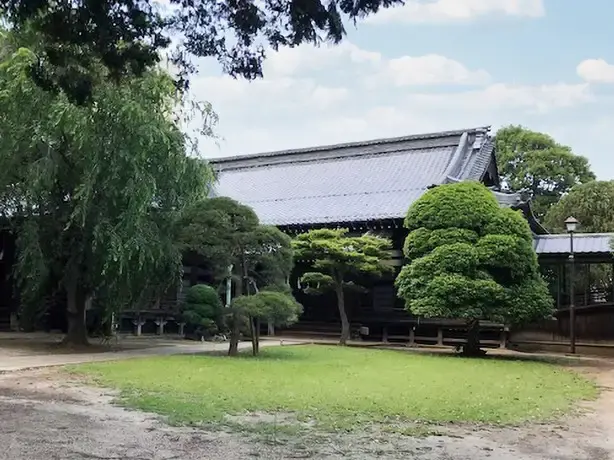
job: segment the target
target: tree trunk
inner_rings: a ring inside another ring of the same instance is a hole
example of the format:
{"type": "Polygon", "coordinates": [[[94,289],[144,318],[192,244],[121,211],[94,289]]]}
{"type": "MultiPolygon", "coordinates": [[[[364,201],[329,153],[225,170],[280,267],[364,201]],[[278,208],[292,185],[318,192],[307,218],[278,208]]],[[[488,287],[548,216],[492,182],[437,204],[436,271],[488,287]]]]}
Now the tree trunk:
{"type": "Polygon", "coordinates": [[[79,284],[77,278],[69,280],[66,284],[67,304],[67,333],[63,341],[64,345],[77,346],[81,346],[88,345],[88,341],[86,323],[86,308],[92,296],[87,296],[79,284]]]}
{"type": "Polygon", "coordinates": [[[344,346],[350,338],[350,326],[345,307],[344,293],[342,284],[338,283],[335,288],[337,297],[337,301],[341,322],[342,325],[340,341],[339,344],[344,346]]]}
{"type": "MultiPolygon", "coordinates": [[[[238,355],[239,347],[239,342],[241,331],[239,326],[240,324],[240,319],[238,313],[233,313],[231,317],[231,326],[228,356],[234,356],[238,355]]],[[[240,269],[241,277],[239,281],[235,283],[235,298],[241,296],[243,293],[243,283],[244,285],[243,273],[244,261],[242,261],[241,267],[236,267],[240,269]]]]}
{"type": "Polygon", "coordinates": [[[482,356],[486,353],[480,349],[480,327],[479,320],[470,320],[468,323],[467,337],[467,341],[463,348],[462,354],[465,356],[475,357],[478,356],[482,356]]]}
{"type": "Polygon", "coordinates": [[[252,346],[252,356],[256,356],[258,352],[257,339],[255,325],[255,318],[254,318],[250,316],[249,319],[249,325],[251,338],[252,346]]]}
{"type": "Polygon", "coordinates": [[[256,338],[256,354],[259,354],[260,336],[260,326],[261,328],[260,318],[256,318],[256,328],[255,332],[256,338]]]}
{"type": "Polygon", "coordinates": [[[240,331],[238,325],[238,319],[234,313],[232,318],[233,325],[231,330],[228,355],[230,356],[234,356],[238,355],[239,347],[239,343],[240,331]]]}

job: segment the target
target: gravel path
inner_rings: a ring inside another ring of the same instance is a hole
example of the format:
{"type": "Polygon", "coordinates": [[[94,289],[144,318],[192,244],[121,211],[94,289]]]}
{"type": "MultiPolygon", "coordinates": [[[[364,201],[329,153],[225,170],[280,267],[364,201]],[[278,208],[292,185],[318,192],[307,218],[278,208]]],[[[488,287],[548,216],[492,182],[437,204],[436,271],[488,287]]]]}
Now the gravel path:
{"type": "Polygon", "coordinates": [[[293,438],[277,444],[237,433],[209,432],[194,429],[170,427],[154,416],[122,409],[111,404],[113,394],[85,386],[50,368],[0,374],[0,460],[88,460],[92,459],[135,460],[227,460],[259,458],[269,460],[299,458],[319,459],[488,460],[614,460],[614,368],[610,362],[600,361],[598,365],[582,370],[596,377],[604,389],[601,399],[588,407],[584,415],[571,417],[555,425],[542,425],[500,429],[490,428],[451,427],[441,428],[445,436],[416,438],[386,434],[356,434],[340,436],[312,436],[308,439],[293,438]]]}

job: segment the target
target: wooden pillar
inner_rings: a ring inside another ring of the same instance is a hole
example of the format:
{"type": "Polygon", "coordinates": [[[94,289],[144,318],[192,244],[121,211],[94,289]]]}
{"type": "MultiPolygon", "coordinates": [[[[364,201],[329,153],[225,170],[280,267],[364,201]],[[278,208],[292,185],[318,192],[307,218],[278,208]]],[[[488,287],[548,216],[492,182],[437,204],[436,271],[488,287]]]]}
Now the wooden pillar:
{"type": "Polygon", "coordinates": [[[138,318],[132,321],[132,322],[135,327],[135,335],[137,336],[141,336],[142,332],[142,327],[145,323],[145,320],[140,317],[138,317],[138,318]]]}
{"type": "Polygon", "coordinates": [[[410,326],[409,335],[409,341],[408,346],[413,347],[415,344],[415,326],[410,326]]]}
{"type": "Polygon", "coordinates": [[[562,278],[564,265],[558,265],[557,268],[556,292],[556,307],[557,311],[561,309],[561,300],[562,278]]]}
{"type": "Polygon", "coordinates": [[[584,302],[584,306],[587,306],[590,302],[589,303],[590,295],[590,269],[591,265],[589,264],[585,264],[585,285],[584,302]]]}
{"type": "Polygon", "coordinates": [[[440,326],[437,331],[437,345],[442,346],[443,346],[443,330],[440,326]]]}
{"type": "Polygon", "coordinates": [[[167,323],[167,322],[164,317],[158,317],[155,321],[155,323],[158,327],[158,332],[157,330],[158,335],[164,335],[164,327],[167,323]]]}
{"type": "Polygon", "coordinates": [[[178,325],[178,329],[179,335],[183,337],[184,336],[184,332],[186,323],[184,322],[179,322],[178,325]]]}
{"type": "Polygon", "coordinates": [[[499,347],[502,349],[506,348],[507,340],[507,333],[506,328],[504,328],[501,330],[500,337],[500,343],[499,347]]]}

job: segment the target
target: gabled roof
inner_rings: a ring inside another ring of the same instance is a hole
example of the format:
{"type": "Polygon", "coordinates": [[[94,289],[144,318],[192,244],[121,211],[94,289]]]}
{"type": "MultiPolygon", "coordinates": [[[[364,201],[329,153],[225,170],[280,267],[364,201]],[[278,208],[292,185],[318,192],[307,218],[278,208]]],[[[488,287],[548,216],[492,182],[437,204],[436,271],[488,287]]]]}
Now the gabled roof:
{"type": "MultiPolygon", "coordinates": [[[[214,195],[228,196],[253,208],[263,223],[277,226],[355,222],[403,218],[410,204],[417,199],[431,186],[463,180],[482,180],[493,160],[493,141],[488,134],[489,126],[471,129],[400,137],[217,159],[210,161],[219,176],[214,195]]],[[[502,205],[513,206],[520,200],[516,195],[497,194],[502,205]]]]}

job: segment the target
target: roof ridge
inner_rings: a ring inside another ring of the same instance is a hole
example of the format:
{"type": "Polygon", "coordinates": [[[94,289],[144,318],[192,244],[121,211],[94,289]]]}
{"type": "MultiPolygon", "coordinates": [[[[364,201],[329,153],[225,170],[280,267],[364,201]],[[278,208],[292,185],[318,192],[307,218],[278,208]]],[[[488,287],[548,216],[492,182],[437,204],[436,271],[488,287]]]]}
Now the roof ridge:
{"type": "Polygon", "coordinates": [[[464,135],[464,133],[489,133],[491,126],[481,126],[475,128],[434,132],[396,137],[380,138],[362,141],[323,145],[296,149],[290,149],[241,155],[208,159],[210,164],[222,164],[232,162],[238,162],[242,160],[251,160],[271,158],[299,154],[326,152],[333,150],[339,150],[357,147],[362,147],[392,143],[420,140],[425,140],[464,135]]]}

